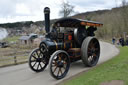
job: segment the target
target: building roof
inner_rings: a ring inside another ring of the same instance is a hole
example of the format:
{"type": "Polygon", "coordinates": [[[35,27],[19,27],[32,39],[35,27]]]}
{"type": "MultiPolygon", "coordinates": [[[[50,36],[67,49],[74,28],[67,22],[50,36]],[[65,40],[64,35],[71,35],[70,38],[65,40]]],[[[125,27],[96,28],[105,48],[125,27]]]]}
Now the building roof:
{"type": "Polygon", "coordinates": [[[18,39],[23,40],[29,40],[29,36],[22,36],[18,39]]]}
{"type": "Polygon", "coordinates": [[[30,36],[22,36],[18,39],[22,40],[25,40],[34,39],[38,37],[38,35],[33,33],[32,33],[30,34],[28,35],[30,36]]]}

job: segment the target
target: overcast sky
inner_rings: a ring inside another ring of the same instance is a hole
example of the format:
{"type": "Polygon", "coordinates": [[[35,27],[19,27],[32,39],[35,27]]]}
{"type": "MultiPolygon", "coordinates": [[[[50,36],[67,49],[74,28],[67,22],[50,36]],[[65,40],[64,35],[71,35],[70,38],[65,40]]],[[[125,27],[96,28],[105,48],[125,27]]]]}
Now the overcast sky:
{"type": "MultiPolygon", "coordinates": [[[[51,19],[53,19],[61,17],[60,15],[59,17],[59,12],[61,4],[63,1],[67,1],[67,0],[0,0],[0,23],[14,22],[21,21],[28,21],[32,20],[33,21],[44,20],[43,9],[46,6],[50,7],[51,11],[51,19]]],[[[75,6],[75,11],[80,13],[83,12],[98,10],[106,9],[110,9],[112,8],[120,5],[122,0],[68,0],[70,4],[75,6]]]]}

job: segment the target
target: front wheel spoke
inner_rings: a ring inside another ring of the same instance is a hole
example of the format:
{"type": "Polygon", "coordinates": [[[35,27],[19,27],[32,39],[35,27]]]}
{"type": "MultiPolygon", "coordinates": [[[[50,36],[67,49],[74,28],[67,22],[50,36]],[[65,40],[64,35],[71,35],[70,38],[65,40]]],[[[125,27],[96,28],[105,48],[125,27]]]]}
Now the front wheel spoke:
{"type": "Polygon", "coordinates": [[[39,59],[40,57],[37,51],[36,52],[36,53],[38,57],[39,59]]]}
{"type": "Polygon", "coordinates": [[[52,66],[56,66],[56,64],[54,63],[52,63],[52,66]]]}
{"type": "Polygon", "coordinates": [[[58,76],[59,76],[60,70],[59,68],[57,75],[58,76]]]}
{"type": "Polygon", "coordinates": [[[52,65],[53,67],[57,66],[57,62],[53,62],[52,65]]]}
{"type": "Polygon", "coordinates": [[[32,67],[34,67],[35,66],[37,62],[36,61],[32,67]]]}
{"type": "Polygon", "coordinates": [[[40,62],[39,61],[37,68],[38,71],[39,67],[40,63],[39,65],[40,62]]]}
{"type": "Polygon", "coordinates": [[[57,64],[57,61],[55,61],[51,64],[57,64]]]}
{"type": "Polygon", "coordinates": [[[59,61],[61,61],[61,56],[59,56],[59,61]]]}
{"type": "Polygon", "coordinates": [[[63,69],[59,68],[61,74],[62,76],[62,70],[63,69]]]}
{"type": "Polygon", "coordinates": [[[33,55],[32,56],[34,59],[38,59],[33,55]]]}
{"type": "Polygon", "coordinates": [[[53,72],[54,73],[56,71],[57,67],[58,66],[56,66],[53,72]]]}
{"type": "Polygon", "coordinates": [[[42,68],[43,68],[40,62],[39,64],[42,70],[42,68]]]}
{"type": "Polygon", "coordinates": [[[57,65],[53,64],[52,63],[52,67],[55,67],[57,65]]]}
{"type": "Polygon", "coordinates": [[[34,60],[31,60],[31,62],[36,62],[35,58],[34,60]]]}
{"type": "Polygon", "coordinates": [[[41,51],[39,54],[39,59],[41,56],[41,51]]]}

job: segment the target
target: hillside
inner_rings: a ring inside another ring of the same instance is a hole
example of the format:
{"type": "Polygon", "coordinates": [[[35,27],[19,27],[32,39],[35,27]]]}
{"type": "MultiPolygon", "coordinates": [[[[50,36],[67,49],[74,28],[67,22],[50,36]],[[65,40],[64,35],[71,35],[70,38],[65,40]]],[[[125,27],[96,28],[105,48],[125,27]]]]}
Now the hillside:
{"type": "Polygon", "coordinates": [[[124,34],[127,35],[128,33],[128,29],[127,31],[128,27],[128,18],[127,20],[128,16],[128,6],[126,6],[122,7],[114,8],[110,10],[100,10],[91,12],[87,12],[75,15],[75,16],[72,17],[76,18],[85,19],[95,21],[101,22],[105,25],[100,29],[99,27],[99,30],[96,32],[98,37],[102,38],[106,38],[117,37],[124,36],[124,34]]]}
{"type": "MultiPolygon", "coordinates": [[[[0,24],[0,27],[12,29],[22,29],[24,27],[28,27],[29,28],[32,24],[40,27],[44,27],[44,21],[35,21],[37,22],[29,21],[26,21],[22,22],[8,23],[0,24]]],[[[51,24],[56,20],[56,19],[52,20],[51,19],[51,24]]]]}
{"type": "MultiPolygon", "coordinates": [[[[89,12],[88,12],[77,14],[71,17],[76,18],[77,18],[89,20],[101,22],[105,25],[101,28],[99,28],[99,29],[96,33],[98,37],[103,38],[110,38],[116,36],[114,37],[119,37],[124,35],[124,33],[127,34],[128,32],[128,18],[127,20],[128,16],[128,6],[121,6],[123,7],[114,8],[110,10],[100,10],[89,12]]],[[[14,30],[15,28],[15,30],[18,29],[22,30],[24,29],[31,30],[28,28],[32,28],[32,26],[41,27],[39,28],[44,28],[44,21],[39,21],[35,22],[29,21],[25,21],[27,22],[20,22],[12,23],[0,24],[0,27],[2,27],[14,30]]],[[[51,24],[55,22],[57,20],[55,19],[56,20],[51,20],[51,24]]]]}

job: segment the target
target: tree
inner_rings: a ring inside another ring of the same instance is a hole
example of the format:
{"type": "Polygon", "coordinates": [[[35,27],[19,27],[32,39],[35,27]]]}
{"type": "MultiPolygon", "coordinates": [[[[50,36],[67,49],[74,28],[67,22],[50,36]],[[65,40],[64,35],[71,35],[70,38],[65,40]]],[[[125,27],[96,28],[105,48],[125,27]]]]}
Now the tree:
{"type": "Polygon", "coordinates": [[[128,24],[127,21],[128,23],[127,17],[128,19],[128,2],[126,0],[122,0],[122,7],[121,5],[122,9],[121,11],[123,11],[121,13],[124,25],[123,27],[123,31],[124,31],[128,28],[128,24]]]}
{"type": "Polygon", "coordinates": [[[73,13],[74,11],[74,6],[69,4],[69,2],[63,2],[61,5],[61,9],[59,13],[62,17],[67,17],[72,14],[70,13],[73,13]]]}

